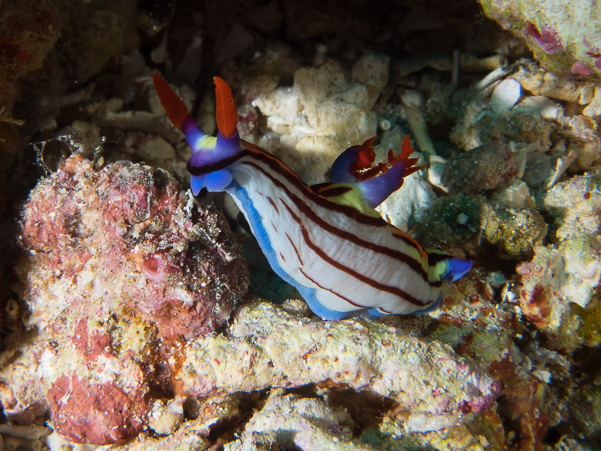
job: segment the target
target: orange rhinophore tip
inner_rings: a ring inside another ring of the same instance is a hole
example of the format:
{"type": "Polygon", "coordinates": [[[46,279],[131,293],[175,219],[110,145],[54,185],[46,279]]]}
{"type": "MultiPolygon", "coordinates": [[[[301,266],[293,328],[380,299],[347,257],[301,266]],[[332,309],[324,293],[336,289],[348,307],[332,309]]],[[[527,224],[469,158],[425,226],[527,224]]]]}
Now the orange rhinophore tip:
{"type": "Polygon", "coordinates": [[[223,136],[228,138],[233,136],[236,132],[238,118],[230,86],[218,76],[213,78],[216,89],[216,120],[219,131],[223,136]]]}
{"type": "Polygon", "coordinates": [[[172,89],[169,85],[156,71],[153,75],[153,82],[161,103],[171,121],[180,131],[184,120],[189,114],[187,107],[183,101],[172,89]]]}
{"type": "Polygon", "coordinates": [[[401,160],[408,159],[411,154],[415,151],[414,147],[411,144],[409,135],[407,135],[402,143],[401,152],[398,159],[399,161],[401,160]]]}

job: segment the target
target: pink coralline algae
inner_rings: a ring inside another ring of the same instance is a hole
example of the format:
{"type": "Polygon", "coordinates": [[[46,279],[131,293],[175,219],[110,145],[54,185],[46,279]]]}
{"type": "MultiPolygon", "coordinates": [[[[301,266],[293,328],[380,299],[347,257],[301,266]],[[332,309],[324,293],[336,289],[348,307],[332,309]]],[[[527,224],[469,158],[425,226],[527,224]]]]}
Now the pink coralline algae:
{"type": "Polygon", "coordinates": [[[22,295],[32,311],[27,326],[38,332],[32,349],[22,353],[11,372],[0,371],[0,401],[9,420],[19,422],[22,416],[31,415],[26,405],[47,405],[51,411],[53,428],[72,442],[101,445],[127,442],[146,428],[154,398],[170,399],[178,392],[173,376],[177,363],[170,357],[185,342],[215,331],[228,320],[232,309],[248,288],[248,273],[240,251],[222,215],[212,208],[198,205],[181,192],[175,180],[164,171],[128,162],[118,162],[97,171],[91,162],[76,156],[68,159],[59,171],[37,185],[23,209],[21,240],[29,255],[18,268],[24,283],[22,295]]]}
{"type": "Polygon", "coordinates": [[[581,62],[575,62],[571,68],[571,72],[576,75],[580,75],[586,77],[594,75],[595,72],[587,67],[586,65],[581,62]]]}
{"type": "Polygon", "coordinates": [[[597,0],[581,0],[577,2],[569,0],[520,1],[516,0],[479,0],[486,15],[500,24],[514,35],[525,39],[525,43],[534,54],[535,59],[539,61],[542,67],[558,76],[568,77],[574,74],[588,78],[600,75],[601,59],[597,53],[597,48],[601,47],[599,28],[601,17],[597,0]]]}
{"type": "Polygon", "coordinates": [[[142,419],[147,409],[146,403],[133,402],[122,390],[111,384],[91,384],[84,378],[62,376],[57,380],[48,393],[48,401],[53,412],[53,424],[59,431],[71,441],[77,443],[124,443],[142,431],[143,425],[142,419]],[[80,417],[82,412],[86,412],[85,420],[80,417]],[[74,418],[81,418],[74,422],[74,418]]]}
{"type": "Polygon", "coordinates": [[[591,48],[585,53],[589,56],[594,58],[595,66],[596,67],[600,69],[601,69],[601,51],[597,48],[591,48]]]}
{"type": "MultiPolygon", "coordinates": [[[[213,331],[226,321],[235,302],[245,290],[247,275],[241,256],[222,217],[210,209],[192,213],[186,211],[185,196],[166,172],[121,161],[96,173],[88,161],[75,157],[69,159],[59,172],[39,185],[24,208],[22,239],[24,246],[31,251],[33,264],[46,269],[47,280],[65,287],[69,296],[61,301],[71,309],[87,304],[90,300],[101,309],[116,302],[139,310],[157,325],[162,335],[170,339],[180,336],[190,339],[213,331]]],[[[34,304],[34,318],[43,323],[51,323],[64,307],[56,302],[48,305],[41,290],[45,287],[31,284],[31,300],[34,304]]]]}
{"type": "Polygon", "coordinates": [[[534,24],[528,22],[527,27],[523,30],[523,34],[531,36],[534,40],[543,50],[549,54],[554,54],[564,49],[556,32],[549,27],[542,27],[540,32],[534,24]]]}

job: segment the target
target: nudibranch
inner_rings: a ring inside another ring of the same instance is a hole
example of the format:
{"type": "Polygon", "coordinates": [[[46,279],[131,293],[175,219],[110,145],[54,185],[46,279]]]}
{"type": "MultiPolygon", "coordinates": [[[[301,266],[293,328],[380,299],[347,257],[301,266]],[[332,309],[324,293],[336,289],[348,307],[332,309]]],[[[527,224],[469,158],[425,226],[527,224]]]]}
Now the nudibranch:
{"type": "Polygon", "coordinates": [[[159,98],[170,120],[185,136],[194,153],[186,166],[191,175],[191,189],[196,196],[203,187],[212,192],[221,191],[230,194],[244,216],[274,271],[284,280],[297,288],[313,312],[324,319],[341,319],[361,314],[377,316],[388,314],[418,314],[430,311],[440,305],[442,281],[456,281],[472,268],[471,262],[432,251],[427,252],[412,238],[385,221],[374,208],[402,186],[404,177],[416,171],[416,159],[408,158],[414,150],[406,138],[399,158],[388,152],[389,165],[381,163],[372,167],[375,157],[371,139],[360,145],[351,146],[339,156],[332,166],[329,183],[309,187],[282,162],[258,146],[240,139],[237,129],[238,118],[230,87],[220,77],[215,77],[217,137],[206,135],[190,115],[183,101],[156,72],[152,78],[159,98]]]}

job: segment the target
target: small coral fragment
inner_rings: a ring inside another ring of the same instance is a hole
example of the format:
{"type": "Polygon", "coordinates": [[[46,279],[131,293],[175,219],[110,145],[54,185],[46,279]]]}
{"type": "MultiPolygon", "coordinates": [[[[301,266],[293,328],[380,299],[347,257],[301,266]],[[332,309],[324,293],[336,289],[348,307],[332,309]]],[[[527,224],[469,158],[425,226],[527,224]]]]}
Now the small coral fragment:
{"type": "Polygon", "coordinates": [[[258,446],[279,447],[287,449],[316,450],[320,449],[337,450],[368,451],[373,449],[357,440],[352,440],[352,431],[353,423],[349,415],[341,409],[333,409],[320,399],[303,399],[294,395],[282,396],[282,390],[274,390],[261,411],[254,414],[246,426],[246,431],[240,439],[225,446],[225,451],[242,451],[248,449],[263,449],[258,446]]]}
{"type": "Polygon", "coordinates": [[[488,203],[483,210],[484,215],[483,222],[484,235],[487,241],[497,246],[508,255],[514,257],[521,257],[531,253],[536,243],[540,242],[545,236],[547,232],[547,226],[542,217],[536,210],[525,208],[521,209],[511,208],[505,208],[500,206],[494,207],[488,203]]]}
{"type": "MultiPolygon", "coordinates": [[[[513,109],[508,111],[491,109],[487,102],[478,96],[474,96],[466,107],[462,107],[465,111],[455,125],[449,136],[450,140],[465,150],[470,150],[492,141],[505,143],[514,142],[536,143],[546,152],[553,143],[553,134],[557,128],[556,124],[535,114],[521,114],[513,109]]],[[[525,81],[518,80],[525,90],[525,81]]],[[[484,88],[479,96],[483,96],[484,88]]],[[[520,104],[513,108],[519,108],[520,104]]]]}
{"type": "Polygon", "coordinates": [[[595,337],[598,320],[594,319],[595,304],[591,304],[598,295],[598,288],[601,283],[601,240],[598,234],[600,227],[599,213],[601,209],[600,181],[598,177],[586,175],[574,177],[568,181],[559,183],[547,193],[544,202],[546,208],[561,226],[556,230],[556,237],[560,242],[553,246],[536,245],[534,249],[535,255],[533,261],[523,263],[517,267],[517,272],[522,276],[521,305],[524,315],[540,329],[545,332],[555,348],[573,350],[585,339],[592,343],[599,339],[595,337]],[[571,303],[579,305],[582,309],[572,307],[571,303]]]}
{"type": "Polygon", "coordinates": [[[599,218],[601,211],[601,176],[575,176],[567,181],[559,183],[545,195],[544,204],[546,208],[557,220],[561,225],[557,232],[558,238],[562,240],[571,236],[582,235],[591,235],[599,233],[601,222],[599,218]]]}
{"type": "Polygon", "coordinates": [[[464,195],[469,196],[507,184],[516,173],[516,165],[513,151],[505,144],[501,142],[490,142],[449,160],[444,168],[441,181],[451,194],[463,193],[464,195]]]}

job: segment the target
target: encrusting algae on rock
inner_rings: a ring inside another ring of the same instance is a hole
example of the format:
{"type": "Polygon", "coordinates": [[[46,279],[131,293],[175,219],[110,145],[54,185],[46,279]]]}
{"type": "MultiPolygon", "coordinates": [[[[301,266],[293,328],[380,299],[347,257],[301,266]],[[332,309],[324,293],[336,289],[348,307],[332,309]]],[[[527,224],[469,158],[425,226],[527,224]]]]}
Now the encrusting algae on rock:
{"type": "Polygon", "coordinates": [[[185,341],[218,330],[229,318],[230,312],[247,289],[248,275],[239,248],[220,213],[189,200],[179,188],[176,181],[164,171],[123,161],[97,170],[90,161],[75,156],[66,160],[60,170],[39,183],[24,207],[21,240],[28,252],[18,269],[23,277],[23,296],[32,311],[27,323],[35,339],[32,346],[17,355],[3,354],[3,360],[12,359],[11,365],[0,365],[0,401],[9,420],[18,423],[35,420],[50,410],[54,429],[75,443],[109,444],[129,441],[144,429],[155,397],[173,396],[171,356],[185,341]]]}
{"type": "Polygon", "coordinates": [[[402,429],[422,432],[440,429],[461,423],[468,412],[483,413],[492,407],[500,385],[477,369],[468,361],[460,359],[438,342],[421,340],[410,336],[399,329],[388,327],[368,320],[360,321],[326,322],[306,318],[302,309],[295,312],[292,303],[286,310],[265,302],[246,305],[236,314],[228,336],[207,337],[190,344],[186,351],[180,376],[189,393],[200,396],[277,387],[287,388],[323,383],[350,387],[358,391],[367,390],[382,397],[391,398],[407,409],[407,416],[402,422],[402,429]]]}
{"type": "Polygon", "coordinates": [[[180,336],[191,338],[216,330],[228,319],[231,309],[244,293],[247,282],[246,269],[237,246],[223,218],[216,211],[201,210],[180,190],[176,181],[167,172],[126,162],[120,162],[96,171],[90,162],[76,156],[67,160],[61,170],[39,184],[24,207],[21,239],[26,249],[30,251],[29,265],[22,269],[32,290],[25,295],[30,300],[33,312],[32,321],[41,328],[50,327],[61,313],[90,304],[104,313],[113,306],[121,304],[151,318],[165,338],[174,339],[180,336]],[[44,290],[52,287],[53,303],[47,303],[44,290]]]}
{"type": "Polygon", "coordinates": [[[565,76],[576,75],[588,77],[601,75],[601,56],[598,51],[601,43],[598,33],[600,19],[596,2],[588,0],[579,2],[577,7],[567,0],[524,1],[514,0],[481,0],[480,2],[486,15],[516,35],[523,37],[537,59],[546,67],[554,72],[565,76]]]}

